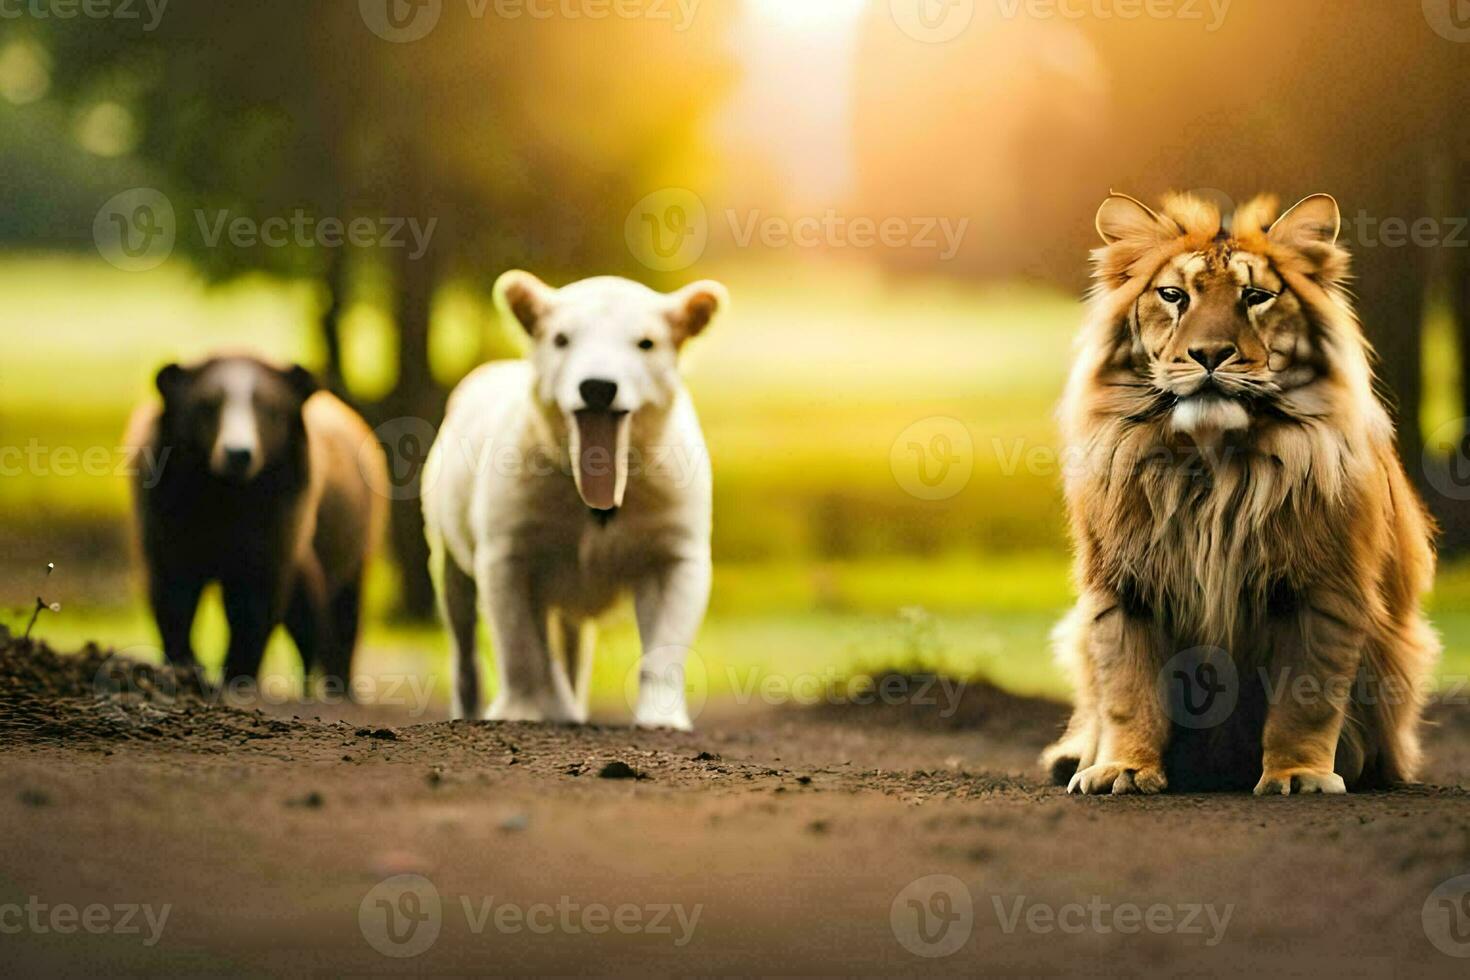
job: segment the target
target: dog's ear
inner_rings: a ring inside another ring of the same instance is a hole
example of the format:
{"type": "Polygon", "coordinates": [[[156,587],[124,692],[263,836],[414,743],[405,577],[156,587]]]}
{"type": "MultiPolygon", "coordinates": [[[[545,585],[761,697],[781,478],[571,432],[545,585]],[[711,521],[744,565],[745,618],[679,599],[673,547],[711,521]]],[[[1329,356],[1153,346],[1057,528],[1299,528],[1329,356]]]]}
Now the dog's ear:
{"type": "Polygon", "coordinates": [[[709,324],[717,314],[729,306],[728,292],[722,284],[711,280],[703,280],[689,285],[671,295],[672,309],[667,313],[676,346],[680,346],[689,339],[700,334],[709,324]]]}
{"type": "Polygon", "coordinates": [[[1267,235],[1275,243],[1305,250],[1317,247],[1334,245],[1339,235],[1341,223],[1340,209],[1334,198],[1326,194],[1314,194],[1297,203],[1273,223],[1267,235]]]}
{"type": "Polygon", "coordinates": [[[282,373],[291,389],[303,402],[320,389],[320,385],[315,375],[308,369],[298,364],[293,364],[282,373]]]}
{"type": "Polygon", "coordinates": [[[1113,191],[1100,207],[1096,217],[1096,229],[1105,244],[1112,245],[1122,241],[1149,243],[1166,241],[1180,235],[1182,230],[1173,220],[1157,213],[1135,198],[1113,191]]]}
{"type": "Polygon", "coordinates": [[[176,395],[189,373],[187,369],[177,363],[170,363],[159,370],[155,377],[155,385],[159,393],[164,399],[166,403],[176,395]]]}
{"type": "Polygon", "coordinates": [[[512,270],[501,275],[495,284],[494,295],[497,306],[504,312],[514,317],[528,334],[534,337],[537,332],[537,325],[549,308],[554,289],[532,274],[521,270],[512,270]]]}

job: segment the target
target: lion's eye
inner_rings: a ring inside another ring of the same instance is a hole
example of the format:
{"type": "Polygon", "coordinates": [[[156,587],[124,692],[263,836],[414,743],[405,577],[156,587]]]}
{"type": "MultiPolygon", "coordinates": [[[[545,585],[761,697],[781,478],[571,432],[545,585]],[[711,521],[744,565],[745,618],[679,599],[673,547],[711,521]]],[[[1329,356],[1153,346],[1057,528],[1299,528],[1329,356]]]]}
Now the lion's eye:
{"type": "Polygon", "coordinates": [[[564,333],[559,333],[554,336],[553,341],[555,347],[560,348],[564,348],[568,346],[570,342],[569,337],[564,333]]]}
{"type": "Polygon", "coordinates": [[[645,338],[640,340],[638,344],[639,349],[645,351],[650,351],[654,349],[655,345],[654,341],[651,339],[645,338]]]}
{"type": "Polygon", "coordinates": [[[1162,287],[1157,290],[1158,295],[1162,301],[1168,304],[1178,306],[1182,309],[1188,305],[1188,295],[1184,290],[1174,287],[1162,287]]]}
{"type": "Polygon", "coordinates": [[[1263,289],[1252,287],[1248,287],[1243,292],[1243,298],[1245,303],[1250,307],[1259,306],[1265,304],[1276,298],[1276,294],[1263,289]]]}

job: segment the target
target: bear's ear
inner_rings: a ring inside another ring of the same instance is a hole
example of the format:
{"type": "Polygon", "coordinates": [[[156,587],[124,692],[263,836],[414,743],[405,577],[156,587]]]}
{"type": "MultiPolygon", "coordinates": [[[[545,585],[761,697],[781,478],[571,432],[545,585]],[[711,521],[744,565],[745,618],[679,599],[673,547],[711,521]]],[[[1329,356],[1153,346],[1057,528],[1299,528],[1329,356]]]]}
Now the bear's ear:
{"type": "Polygon", "coordinates": [[[285,378],[290,388],[303,402],[320,389],[319,382],[312,372],[299,364],[293,364],[283,372],[285,378]]]}
{"type": "Polygon", "coordinates": [[[1096,217],[1096,229],[1106,245],[1112,245],[1121,241],[1148,243],[1163,242],[1176,237],[1183,232],[1175,221],[1157,213],[1137,199],[1114,191],[1101,205],[1096,217]]]}
{"type": "Polygon", "coordinates": [[[155,385],[160,395],[168,402],[176,395],[187,376],[187,370],[177,363],[170,363],[159,370],[155,377],[155,385]]]}
{"type": "Polygon", "coordinates": [[[536,336],[537,325],[549,308],[555,290],[531,273],[520,270],[512,270],[501,275],[495,284],[494,297],[498,307],[503,311],[511,314],[529,335],[536,336]]]}
{"type": "Polygon", "coordinates": [[[671,295],[672,307],[668,315],[676,345],[681,345],[689,339],[702,333],[716,315],[729,306],[729,293],[722,284],[711,280],[703,280],[687,286],[671,295]]]}
{"type": "Polygon", "coordinates": [[[1290,246],[1304,251],[1335,244],[1340,231],[1341,222],[1340,209],[1334,198],[1326,194],[1314,194],[1297,203],[1273,223],[1267,235],[1274,243],[1290,246]]]}

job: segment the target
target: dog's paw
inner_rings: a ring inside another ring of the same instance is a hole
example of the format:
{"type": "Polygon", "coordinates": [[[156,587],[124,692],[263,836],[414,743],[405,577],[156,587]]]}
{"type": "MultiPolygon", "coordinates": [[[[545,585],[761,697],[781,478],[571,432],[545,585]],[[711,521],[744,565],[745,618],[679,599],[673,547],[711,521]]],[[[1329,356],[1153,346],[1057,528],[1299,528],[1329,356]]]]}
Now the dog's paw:
{"type": "Polygon", "coordinates": [[[1090,795],[1111,794],[1115,795],[1136,794],[1157,794],[1166,788],[1167,780],[1161,767],[1155,766],[1135,766],[1122,763],[1100,763],[1074,773],[1068,785],[1068,792],[1090,795]]]}
{"type": "Polygon", "coordinates": [[[1259,796],[1321,794],[1345,794],[1347,790],[1343,778],[1334,772],[1299,769],[1265,771],[1253,792],[1259,796]]]}
{"type": "Polygon", "coordinates": [[[641,675],[634,714],[635,727],[650,729],[662,728],[683,731],[692,731],[692,725],[688,710],[682,669],[670,672],[671,677],[648,673],[641,675]]]}
{"type": "Polygon", "coordinates": [[[497,696],[485,714],[485,720],[503,722],[529,722],[559,724],[585,724],[585,715],[576,705],[556,696],[536,697],[513,697],[502,694],[497,696]]]}
{"type": "Polygon", "coordinates": [[[634,722],[635,727],[646,729],[669,729],[686,732],[694,730],[686,709],[682,706],[673,711],[640,705],[635,713],[634,722]]]}

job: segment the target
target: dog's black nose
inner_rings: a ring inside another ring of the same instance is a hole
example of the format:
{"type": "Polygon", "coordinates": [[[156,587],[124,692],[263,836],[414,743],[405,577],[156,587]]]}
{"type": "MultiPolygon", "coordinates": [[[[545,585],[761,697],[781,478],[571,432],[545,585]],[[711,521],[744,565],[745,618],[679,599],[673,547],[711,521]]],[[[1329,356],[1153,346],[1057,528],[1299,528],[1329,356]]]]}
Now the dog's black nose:
{"type": "Polygon", "coordinates": [[[599,411],[605,411],[611,408],[618,391],[617,383],[601,379],[589,379],[581,382],[579,389],[588,409],[599,411]]]}
{"type": "Polygon", "coordinates": [[[1192,347],[1188,351],[1189,356],[1208,371],[1212,372],[1236,354],[1237,350],[1234,345],[1227,343],[1219,343],[1192,347]]]}
{"type": "Polygon", "coordinates": [[[240,475],[248,471],[253,459],[253,454],[250,448],[226,448],[224,452],[224,462],[226,471],[233,475],[240,475]]]}

